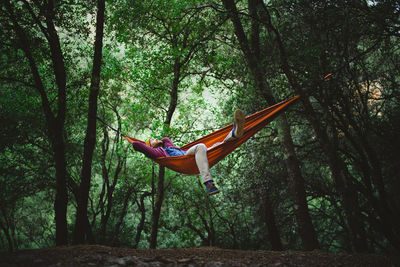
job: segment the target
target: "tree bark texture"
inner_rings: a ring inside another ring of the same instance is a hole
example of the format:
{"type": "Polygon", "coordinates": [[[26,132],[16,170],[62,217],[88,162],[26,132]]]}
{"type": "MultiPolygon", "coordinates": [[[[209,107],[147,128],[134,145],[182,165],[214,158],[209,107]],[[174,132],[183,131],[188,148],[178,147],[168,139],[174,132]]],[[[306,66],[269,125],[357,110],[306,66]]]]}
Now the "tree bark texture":
{"type": "Polygon", "coordinates": [[[275,215],[272,208],[269,197],[268,192],[265,190],[261,190],[260,193],[261,211],[262,217],[267,226],[269,235],[269,239],[272,247],[272,250],[281,251],[283,250],[283,248],[280,236],[279,230],[276,224],[275,215]]]}
{"type": "Polygon", "coordinates": [[[280,123],[283,134],[283,147],[285,151],[286,157],[285,163],[287,167],[288,175],[288,182],[294,202],[294,209],[297,223],[299,224],[298,230],[302,240],[304,248],[307,250],[312,250],[320,247],[315,230],[313,226],[309,212],[306,196],[306,193],[303,179],[300,168],[300,164],[294,150],[294,146],[290,131],[290,127],[286,119],[286,116],[282,115],[280,119],[280,123]]]}
{"type": "Polygon", "coordinates": [[[91,178],[91,173],[93,153],[96,142],[96,127],[97,105],[99,90],[102,59],[103,36],[105,5],[105,0],[98,0],[97,5],[96,28],[96,34],[94,48],[94,56],[89,99],[89,105],[86,134],[84,144],[84,150],[81,177],[81,183],[79,189],[79,198],[77,201],[77,210],[73,242],[76,244],[80,244],[85,242],[87,237],[89,227],[87,217],[87,209],[91,178]]]}
{"type": "Polygon", "coordinates": [[[152,220],[152,226],[150,240],[150,249],[155,249],[157,246],[157,240],[159,224],[159,220],[161,212],[161,210],[164,198],[164,189],[165,171],[165,167],[159,166],[158,180],[157,187],[157,193],[155,206],[153,211],[152,220]]]}

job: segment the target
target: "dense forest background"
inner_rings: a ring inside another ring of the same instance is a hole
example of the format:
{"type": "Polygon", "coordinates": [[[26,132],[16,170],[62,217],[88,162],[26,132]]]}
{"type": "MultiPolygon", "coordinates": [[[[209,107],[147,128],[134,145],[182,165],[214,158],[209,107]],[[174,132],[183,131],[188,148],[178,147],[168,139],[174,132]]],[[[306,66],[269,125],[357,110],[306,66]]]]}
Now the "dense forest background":
{"type": "Polygon", "coordinates": [[[221,0],[78,1],[64,0],[2,0],[0,6],[0,135],[0,250],[5,251],[73,244],[92,243],[135,248],[174,248],[204,246],[259,250],[307,250],[320,249],[337,252],[399,253],[400,249],[400,156],[398,152],[400,148],[400,3],[394,0],[378,1],[249,0],[245,1],[221,0]],[[126,134],[139,139],[168,136],[178,145],[183,145],[232,122],[232,113],[237,108],[243,109],[247,115],[295,95],[303,96],[283,114],[213,168],[211,173],[222,193],[211,197],[206,196],[197,177],[182,175],[161,167],[132,149],[121,136],[96,120],[96,115],[126,134]]]}

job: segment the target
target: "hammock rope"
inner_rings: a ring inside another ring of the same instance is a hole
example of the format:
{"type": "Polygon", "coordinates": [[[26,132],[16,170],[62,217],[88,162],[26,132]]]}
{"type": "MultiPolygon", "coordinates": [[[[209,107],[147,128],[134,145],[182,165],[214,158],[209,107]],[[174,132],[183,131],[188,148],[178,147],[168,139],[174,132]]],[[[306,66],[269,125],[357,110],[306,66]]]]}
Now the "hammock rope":
{"type": "Polygon", "coordinates": [[[122,136],[126,138],[126,135],[124,134],[120,131],[114,128],[103,120],[97,116],[96,117],[97,119],[105,125],[107,126],[122,136]]]}

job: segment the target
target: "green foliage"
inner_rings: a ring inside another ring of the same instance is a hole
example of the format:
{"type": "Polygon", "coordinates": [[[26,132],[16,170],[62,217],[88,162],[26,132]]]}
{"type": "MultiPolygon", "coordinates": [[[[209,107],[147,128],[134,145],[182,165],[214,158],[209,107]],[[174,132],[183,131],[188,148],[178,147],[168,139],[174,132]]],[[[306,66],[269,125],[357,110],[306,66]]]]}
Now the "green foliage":
{"type": "MultiPolygon", "coordinates": [[[[398,177],[400,116],[399,87],[399,35],[398,4],[394,1],[352,2],[275,0],[267,2],[272,22],[280,33],[286,50],[290,67],[315,112],[309,115],[300,102],[286,112],[305,184],[309,211],[322,249],[337,252],[352,250],[348,223],[332,172],[332,166],[312,123],[312,116],[316,116],[345,166],[347,183],[355,190],[370,252],[389,252],[397,249],[381,225],[378,201],[385,198],[394,215],[398,213],[400,184],[398,177]],[[331,72],[333,77],[325,82],[321,78],[331,72]]],[[[140,139],[169,136],[177,145],[183,145],[232,122],[232,111],[241,107],[248,115],[268,106],[251,74],[222,4],[212,1],[131,1],[119,0],[107,2],[98,116],[125,134],[140,139]],[[167,112],[173,101],[174,89],[177,93],[176,107],[169,122],[167,112]]],[[[303,249],[299,236],[281,141],[282,133],[278,123],[274,121],[212,169],[212,175],[222,193],[208,198],[194,176],[185,176],[166,170],[165,197],[161,212],[158,248],[173,248],[207,246],[242,249],[271,249],[271,233],[267,227],[265,209],[262,197],[268,196],[284,249],[303,249]]],[[[6,6],[2,3],[0,7],[0,77],[0,237],[1,251],[54,246],[55,165],[48,136],[44,129],[46,123],[39,94],[36,90],[28,60],[18,44],[18,38],[6,6]]],[[[109,245],[148,248],[156,193],[156,179],[159,167],[139,153],[131,149],[122,137],[98,122],[96,147],[93,161],[88,216],[95,242],[109,245]]],[[[81,170],[93,52],[95,13],[94,2],[57,1],[55,21],[67,72],[67,110],[64,139],[66,144],[69,198],[67,219],[70,234],[75,220],[76,192],[81,170]]],[[[57,91],[50,51],[46,38],[22,1],[10,1],[18,22],[25,31],[53,111],[57,115],[57,91]]],[[[265,85],[275,98],[282,100],[295,94],[282,70],[274,34],[260,21],[260,63],[264,68],[265,85]]],[[[246,1],[239,1],[238,6],[245,31],[251,35],[252,25],[246,1]]],[[[46,25],[40,7],[28,1],[41,23],[46,25]]]]}

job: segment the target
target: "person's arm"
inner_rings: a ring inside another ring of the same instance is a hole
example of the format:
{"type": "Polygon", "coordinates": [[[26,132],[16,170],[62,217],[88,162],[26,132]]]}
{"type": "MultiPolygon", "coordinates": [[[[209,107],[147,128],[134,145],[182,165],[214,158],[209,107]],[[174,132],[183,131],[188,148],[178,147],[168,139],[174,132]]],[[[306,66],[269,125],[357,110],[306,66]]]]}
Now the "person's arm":
{"type": "Polygon", "coordinates": [[[135,141],[136,142],[132,142],[132,145],[135,150],[140,152],[144,154],[146,156],[152,159],[154,159],[158,157],[164,157],[169,156],[163,148],[153,148],[148,146],[144,143],[135,141]]]}
{"type": "Polygon", "coordinates": [[[162,143],[163,141],[164,147],[175,147],[173,143],[168,137],[165,137],[161,139],[162,143]]]}
{"type": "Polygon", "coordinates": [[[183,151],[187,151],[185,150],[184,150],[174,145],[172,141],[167,137],[163,137],[161,141],[162,141],[164,145],[163,146],[167,148],[172,148],[183,151]]]}

